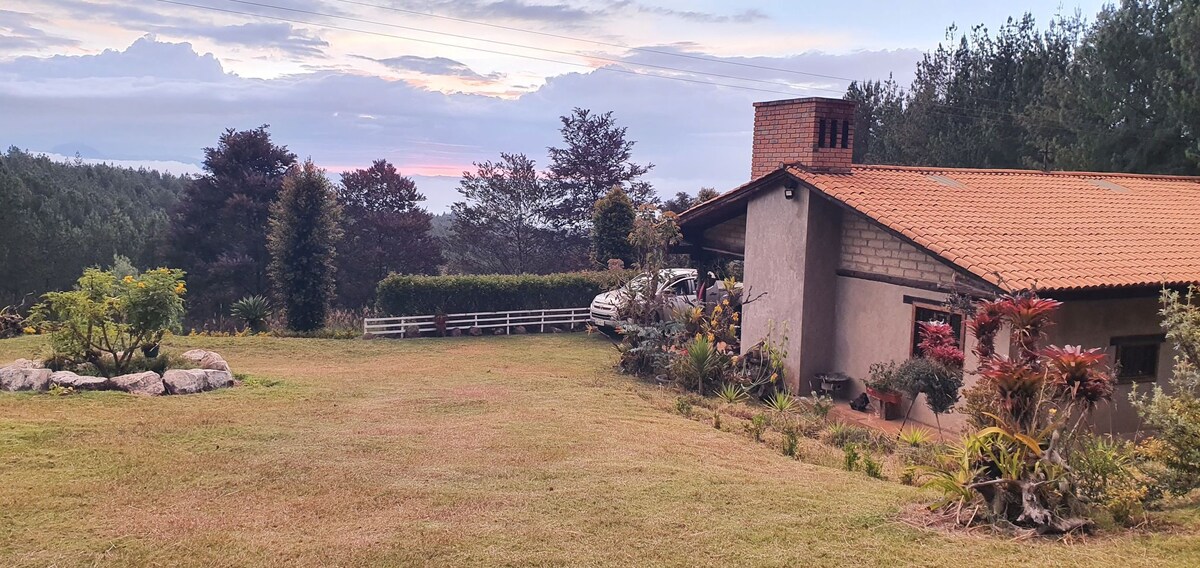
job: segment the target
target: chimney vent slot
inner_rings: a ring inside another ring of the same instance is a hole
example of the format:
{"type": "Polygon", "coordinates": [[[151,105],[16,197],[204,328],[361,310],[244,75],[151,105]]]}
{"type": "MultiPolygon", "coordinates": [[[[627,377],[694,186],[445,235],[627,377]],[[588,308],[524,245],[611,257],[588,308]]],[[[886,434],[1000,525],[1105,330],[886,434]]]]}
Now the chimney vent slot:
{"type": "Polygon", "coordinates": [[[818,147],[822,148],[825,147],[826,135],[826,129],[827,123],[826,119],[820,119],[819,122],[818,143],[818,147]]]}
{"type": "Polygon", "coordinates": [[[837,136],[838,122],[836,119],[831,121],[831,127],[829,135],[829,148],[837,148],[837,136]]]}
{"type": "Polygon", "coordinates": [[[845,149],[849,147],[849,121],[845,120],[842,124],[842,131],[841,148],[845,149]]]}

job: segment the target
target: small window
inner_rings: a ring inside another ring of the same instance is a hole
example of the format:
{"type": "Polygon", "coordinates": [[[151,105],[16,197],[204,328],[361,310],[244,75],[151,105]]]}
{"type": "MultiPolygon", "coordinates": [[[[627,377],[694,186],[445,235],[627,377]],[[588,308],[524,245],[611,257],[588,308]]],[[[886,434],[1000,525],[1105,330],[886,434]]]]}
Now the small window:
{"type": "Polygon", "coordinates": [[[844,120],[842,124],[841,147],[844,149],[849,148],[849,129],[850,125],[848,120],[844,120]]]}
{"type": "Polygon", "coordinates": [[[818,147],[825,148],[827,123],[826,119],[820,119],[819,122],[818,143],[818,147]]]}
{"type": "Polygon", "coordinates": [[[1114,337],[1111,342],[1115,349],[1115,363],[1117,367],[1117,377],[1119,382],[1143,382],[1156,380],[1160,346],[1165,338],[1159,334],[1149,336],[1136,336],[1114,337]]]}
{"type": "Polygon", "coordinates": [[[838,120],[832,120],[831,124],[831,128],[829,134],[829,148],[837,148],[837,138],[838,120]]]}
{"type": "Polygon", "coordinates": [[[915,357],[921,355],[919,347],[920,339],[920,323],[924,322],[937,321],[949,323],[954,330],[955,337],[960,347],[963,343],[963,319],[961,314],[950,312],[943,307],[920,304],[913,304],[912,337],[910,355],[915,357]]]}

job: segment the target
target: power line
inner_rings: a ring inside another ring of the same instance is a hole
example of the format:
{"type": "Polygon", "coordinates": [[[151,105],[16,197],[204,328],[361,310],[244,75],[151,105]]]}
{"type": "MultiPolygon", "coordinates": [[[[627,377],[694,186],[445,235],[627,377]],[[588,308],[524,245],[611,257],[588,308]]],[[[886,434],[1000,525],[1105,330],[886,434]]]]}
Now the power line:
{"type": "Polygon", "coordinates": [[[703,56],[621,44],[521,28],[438,14],[350,0],[334,0],[342,3],[390,11],[488,27],[492,28],[593,44],[667,56],[683,58],[721,64],[828,79],[852,82],[856,79],[742,62],[725,60],[703,56]]]}
{"type": "MultiPolygon", "coordinates": [[[[594,67],[587,64],[564,61],[490,49],[462,45],[360,29],[271,15],[253,13],[210,6],[192,4],[175,0],[155,0],[161,3],[193,8],[197,9],[299,24],[355,33],[361,33],[376,36],[488,53],[585,68],[592,70],[623,73],[643,77],[650,77],[705,85],[760,92],[796,96],[795,92],[782,91],[722,83],[664,75],[644,73],[636,71],[611,67],[594,67]]],[[[692,73],[686,70],[675,70],[679,72],[692,73]]],[[[808,87],[793,87],[800,89],[808,89],[808,87]]]]}
{"type": "MultiPolygon", "coordinates": [[[[596,67],[586,64],[451,43],[284,17],[188,3],[175,0],[156,0],[161,3],[217,12],[266,19],[415,42],[585,68],[591,70],[607,71],[645,77],[673,80],[682,82],[758,92],[795,96],[795,92],[775,90],[674,76],[641,72],[608,66],[596,67]]],[[[845,91],[819,87],[797,86],[765,80],[696,71],[665,66],[638,63],[506,42],[363,19],[278,6],[246,0],[226,0],[235,3],[264,8],[303,13],[310,15],[392,27],[436,35],[442,35],[539,51],[545,51],[625,65],[648,67],[681,73],[713,76],[741,81],[764,83],[794,89],[825,91],[841,94],[845,91]]],[[[1021,119],[1021,116],[1009,111],[962,107],[929,101],[929,103],[941,108],[929,108],[930,111],[949,116],[977,120],[988,117],[962,113],[976,112],[1021,119]],[[953,110],[963,111],[956,114],[953,110]]],[[[1075,131],[1061,123],[1056,128],[1069,131],[1075,131]]],[[[1042,119],[1031,119],[1044,124],[1050,124],[1042,119]]]]}
{"type": "Polygon", "coordinates": [[[841,93],[845,90],[806,86],[800,87],[776,81],[685,69],[648,63],[633,62],[619,59],[517,43],[434,30],[380,21],[267,4],[246,0],[225,0],[233,3],[335,19],[412,31],[518,48],[591,59],[605,62],[677,72],[772,85],[785,88],[814,90],[841,93]]]}

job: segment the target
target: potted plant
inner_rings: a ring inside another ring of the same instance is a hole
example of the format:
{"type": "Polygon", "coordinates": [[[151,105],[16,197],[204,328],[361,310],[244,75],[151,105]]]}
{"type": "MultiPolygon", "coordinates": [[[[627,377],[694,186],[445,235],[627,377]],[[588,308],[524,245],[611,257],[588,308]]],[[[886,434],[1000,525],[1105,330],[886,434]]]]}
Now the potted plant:
{"type": "Polygon", "coordinates": [[[897,367],[894,362],[872,364],[869,371],[870,377],[864,380],[868,396],[873,400],[877,415],[885,420],[892,420],[898,418],[902,396],[898,383],[897,367]]]}

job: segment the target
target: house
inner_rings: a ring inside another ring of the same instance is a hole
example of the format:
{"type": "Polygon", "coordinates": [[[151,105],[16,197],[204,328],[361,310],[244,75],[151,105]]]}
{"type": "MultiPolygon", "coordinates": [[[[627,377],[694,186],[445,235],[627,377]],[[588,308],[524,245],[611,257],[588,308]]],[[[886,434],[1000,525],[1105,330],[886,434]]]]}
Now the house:
{"type": "MultiPolygon", "coordinates": [[[[1105,348],[1121,371],[1113,405],[1100,409],[1096,424],[1113,432],[1136,429],[1137,417],[1126,400],[1133,383],[1164,383],[1171,371],[1173,357],[1159,324],[1157,296],[1162,288],[1200,282],[1200,178],[1108,173],[920,167],[851,164],[854,139],[854,103],[837,99],[808,98],[755,103],[751,181],[681,214],[684,250],[695,257],[744,258],[744,281],[753,294],[767,294],[744,308],[743,345],[749,345],[787,323],[788,383],[794,392],[808,392],[817,373],[841,372],[861,380],[874,362],[906,359],[915,353],[916,321],[949,320],[972,346],[962,327],[962,314],[950,313],[944,302],[952,292],[991,295],[1036,287],[1042,296],[1064,301],[1048,334],[1050,343],[1105,348]]],[[[935,417],[919,403],[912,415],[927,424],[935,417]]],[[[850,397],[862,391],[861,381],[853,381],[850,397]]],[[[975,368],[969,352],[966,367],[975,368]]],[[[956,422],[953,414],[941,424],[956,422]]]]}

